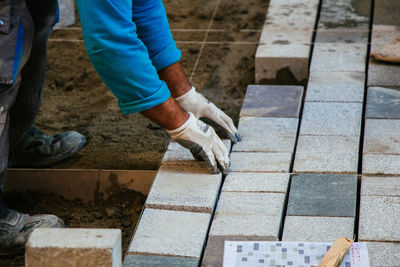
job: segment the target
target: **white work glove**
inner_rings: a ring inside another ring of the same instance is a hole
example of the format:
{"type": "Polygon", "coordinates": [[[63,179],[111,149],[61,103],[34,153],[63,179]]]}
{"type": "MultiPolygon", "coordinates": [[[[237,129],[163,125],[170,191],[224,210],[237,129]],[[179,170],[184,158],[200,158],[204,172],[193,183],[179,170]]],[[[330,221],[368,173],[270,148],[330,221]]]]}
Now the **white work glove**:
{"type": "Polygon", "coordinates": [[[228,168],[230,164],[227,150],[225,146],[216,134],[213,128],[197,118],[191,113],[189,111],[189,118],[183,125],[176,129],[172,130],[167,130],[173,140],[177,142],[184,147],[190,150],[195,159],[202,161],[205,161],[209,169],[214,173],[219,173],[218,168],[224,174],[228,174],[228,168]]]}
{"type": "Polygon", "coordinates": [[[197,92],[193,86],[190,90],[183,95],[179,97],[175,98],[176,102],[185,110],[194,114],[198,118],[204,117],[209,119],[213,121],[222,127],[231,141],[235,143],[242,140],[236,128],[233,123],[232,119],[228,116],[221,110],[212,103],[201,94],[197,92]]]}

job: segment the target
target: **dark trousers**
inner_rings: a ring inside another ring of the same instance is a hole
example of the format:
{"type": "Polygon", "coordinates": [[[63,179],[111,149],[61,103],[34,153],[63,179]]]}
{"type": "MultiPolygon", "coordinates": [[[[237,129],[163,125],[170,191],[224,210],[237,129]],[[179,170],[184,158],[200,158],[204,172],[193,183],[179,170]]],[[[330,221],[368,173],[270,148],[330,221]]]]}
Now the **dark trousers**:
{"type": "MultiPolygon", "coordinates": [[[[0,121],[0,188],[2,189],[5,182],[5,176],[8,160],[9,148],[14,146],[28,127],[32,124],[39,110],[41,99],[41,93],[43,85],[47,59],[46,44],[50,33],[56,20],[57,8],[57,0],[0,0],[0,121]]],[[[0,201],[0,217],[7,215],[7,209],[0,201]]],[[[0,190],[0,200],[2,191],[0,190]]]]}

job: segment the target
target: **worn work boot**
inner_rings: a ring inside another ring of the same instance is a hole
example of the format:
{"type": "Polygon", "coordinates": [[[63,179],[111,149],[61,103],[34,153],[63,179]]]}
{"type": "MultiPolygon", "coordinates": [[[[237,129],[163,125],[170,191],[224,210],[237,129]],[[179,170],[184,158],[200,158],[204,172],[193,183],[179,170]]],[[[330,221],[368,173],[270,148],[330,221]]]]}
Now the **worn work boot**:
{"type": "Polygon", "coordinates": [[[10,209],[6,217],[0,219],[0,255],[11,255],[18,254],[22,252],[28,239],[30,234],[34,229],[41,228],[61,228],[65,226],[63,221],[57,217],[53,215],[38,215],[30,216],[27,214],[23,214],[18,212],[10,209]]]}
{"type": "Polygon", "coordinates": [[[71,156],[79,151],[84,145],[86,141],[85,137],[79,133],[74,131],[65,132],[54,136],[50,136],[42,132],[32,125],[23,135],[14,149],[10,152],[9,163],[9,167],[41,167],[50,166],[71,156]]]}

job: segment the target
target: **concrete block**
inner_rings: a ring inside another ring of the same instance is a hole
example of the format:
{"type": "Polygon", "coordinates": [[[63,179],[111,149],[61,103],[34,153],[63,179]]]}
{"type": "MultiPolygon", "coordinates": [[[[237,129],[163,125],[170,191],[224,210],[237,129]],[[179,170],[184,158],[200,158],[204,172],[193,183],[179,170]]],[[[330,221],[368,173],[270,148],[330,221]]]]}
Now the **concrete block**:
{"type": "Polygon", "coordinates": [[[338,29],[326,30],[318,29],[317,33],[316,31],[315,43],[361,43],[363,44],[368,43],[369,34],[369,30],[367,29],[356,30],[346,29],[338,29]]]}
{"type": "Polygon", "coordinates": [[[367,119],[365,127],[364,142],[363,153],[388,154],[400,154],[400,133],[399,135],[400,127],[400,120],[380,119],[367,119]]]}
{"type": "Polygon", "coordinates": [[[26,248],[26,265],[32,267],[51,266],[58,267],[70,267],[91,266],[118,267],[122,265],[121,252],[121,231],[118,229],[76,229],[71,228],[67,229],[45,228],[35,230],[30,236],[26,248]]]}
{"type": "Polygon", "coordinates": [[[214,207],[220,187],[222,178],[222,174],[211,174],[205,169],[200,169],[197,171],[187,171],[163,167],[158,173],[156,177],[146,201],[145,207],[152,208],[187,211],[211,213],[214,207]]]}
{"type": "Polygon", "coordinates": [[[199,258],[181,257],[158,256],[150,255],[134,255],[128,254],[124,260],[124,267],[152,267],[156,266],[171,267],[197,267],[199,263],[199,258]]]}
{"type": "Polygon", "coordinates": [[[315,43],[314,47],[311,65],[310,70],[311,73],[332,72],[365,72],[366,68],[366,64],[367,44],[353,43],[315,43]]]}
{"type": "Polygon", "coordinates": [[[312,102],[363,102],[365,78],[365,73],[353,72],[337,72],[333,73],[310,73],[305,101],[312,102]]]}
{"type": "Polygon", "coordinates": [[[372,87],[368,88],[368,92],[367,96],[368,96],[366,108],[366,118],[389,119],[400,119],[400,89],[397,88],[372,87]]]}
{"type": "Polygon", "coordinates": [[[312,135],[345,136],[359,136],[360,134],[362,111],[362,103],[335,103],[307,102],[304,107],[300,133],[302,135],[312,135]]]}
{"type": "Polygon", "coordinates": [[[350,239],[354,239],[354,218],[334,217],[316,217],[294,216],[286,216],[284,225],[282,241],[291,241],[314,242],[334,242],[337,238],[346,237],[350,239]]]}
{"type": "Polygon", "coordinates": [[[303,87],[299,86],[280,86],[258,85],[249,85],[247,88],[246,95],[241,109],[240,116],[259,117],[283,117],[298,118],[303,94],[303,87]]]}
{"type": "Polygon", "coordinates": [[[199,258],[202,252],[203,245],[205,241],[210,220],[211,214],[163,210],[145,209],[127,253],[130,254],[142,254],[166,256],[175,256],[199,258]]]}
{"type": "Polygon", "coordinates": [[[299,174],[292,177],[287,213],[288,216],[314,216],[337,217],[354,217],[356,209],[357,187],[357,175],[340,175],[318,174],[299,174]]]}
{"type": "Polygon", "coordinates": [[[377,267],[392,267],[399,266],[400,258],[400,243],[378,242],[367,242],[369,261],[370,266],[377,267]]]}
{"type": "Polygon", "coordinates": [[[210,232],[210,236],[259,236],[273,238],[278,238],[281,225],[281,221],[285,198],[285,194],[281,193],[257,193],[235,192],[222,192],[218,204],[217,209],[215,213],[210,232]]]}
{"type": "Polygon", "coordinates": [[[362,177],[361,190],[361,196],[385,196],[400,197],[400,177],[392,177],[384,176],[372,177],[365,176],[362,177]]]}
{"type": "Polygon", "coordinates": [[[242,117],[240,120],[238,129],[242,137],[242,141],[233,146],[233,152],[287,152],[291,153],[293,152],[296,139],[298,124],[298,118],[275,118],[253,117],[242,117]]]}
{"type": "Polygon", "coordinates": [[[398,225],[400,218],[400,197],[382,196],[361,196],[359,226],[359,241],[400,241],[400,231],[398,225]]]}
{"type": "Polygon", "coordinates": [[[231,166],[230,170],[233,172],[289,172],[290,165],[292,158],[292,153],[264,153],[258,152],[254,153],[248,152],[233,152],[230,157],[231,161],[231,166]]]}
{"type": "Polygon", "coordinates": [[[294,164],[294,172],[334,173],[357,173],[358,169],[359,137],[353,136],[308,136],[300,135],[298,141],[294,164]]]}
{"type": "Polygon", "coordinates": [[[400,174],[400,155],[373,154],[363,154],[363,158],[362,171],[363,174],[387,174],[385,175],[396,174],[394,175],[400,174]]]}
{"type": "Polygon", "coordinates": [[[394,25],[399,26],[400,26],[400,22],[395,18],[399,18],[397,16],[400,12],[400,4],[398,1],[394,0],[378,0],[374,5],[374,24],[394,25]]]}
{"type": "Polygon", "coordinates": [[[55,26],[55,28],[60,28],[70,26],[74,24],[75,24],[75,10],[74,1],[72,0],[60,0],[58,1],[59,5],[59,21],[55,26]]]}
{"type": "Polygon", "coordinates": [[[222,190],[224,192],[255,192],[286,193],[290,176],[290,174],[286,173],[261,173],[239,172],[231,172],[225,179],[222,190]]]}
{"type": "Polygon", "coordinates": [[[270,27],[269,25],[265,25],[262,30],[260,39],[260,43],[264,45],[309,45],[312,43],[313,31],[309,29],[310,30],[298,30],[288,29],[284,27],[270,27]]]}

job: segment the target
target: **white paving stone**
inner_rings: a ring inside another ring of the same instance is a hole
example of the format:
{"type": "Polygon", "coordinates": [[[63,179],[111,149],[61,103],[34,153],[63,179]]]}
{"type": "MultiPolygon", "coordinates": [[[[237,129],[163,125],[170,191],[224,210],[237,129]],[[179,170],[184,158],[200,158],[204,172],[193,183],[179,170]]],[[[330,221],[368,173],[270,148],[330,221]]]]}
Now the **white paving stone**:
{"type": "Polygon", "coordinates": [[[307,92],[305,101],[310,102],[310,101],[321,102],[363,102],[364,93],[365,73],[354,72],[316,73],[311,72],[310,75],[307,87],[307,92]]]}
{"type": "Polygon", "coordinates": [[[311,65],[310,70],[311,73],[332,72],[365,72],[366,68],[366,64],[367,44],[353,43],[315,43],[314,46],[311,65]]]}
{"type": "Polygon", "coordinates": [[[304,106],[303,116],[301,124],[300,135],[317,135],[340,136],[359,136],[360,132],[362,113],[362,103],[348,103],[314,102],[307,102],[304,106]]]}
{"type": "Polygon", "coordinates": [[[242,137],[242,141],[233,146],[233,151],[252,152],[287,152],[291,153],[293,152],[296,139],[298,119],[294,118],[275,118],[253,117],[242,117],[240,120],[238,129],[242,137]]]}
{"type": "Polygon", "coordinates": [[[128,251],[128,254],[147,254],[179,256],[200,258],[200,257],[205,240],[210,219],[210,214],[177,211],[145,209],[142,216],[128,251]]]}
{"type": "Polygon", "coordinates": [[[400,243],[377,242],[368,242],[367,245],[368,249],[369,263],[371,267],[398,267],[400,262],[400,243]]]}
{"type": "Polygon", "coordinates": [[[343,173],[356,173],[358,169],[359,137],[351,136],[308,136],[300,135],[298,141],[294,165],[294,172],[320,172],[343,173]]]}
{"type": "Polygon", "coordinates": [[[299,30],[287,29],[283,27],[269,27],[267,26],[263,28],[260,39],[260,43],[264,45],[310,45],[312,41],[313,31],[311,30],[299,30]]]}
{"type": "Polygon", "coordinates": [[[285,194],[279,193],[254,193],[232,192],[222,192],[220,198],[210,231],[210,235],[215,236],[253,236],[274,237],[278,238],[285,198],[285,194]]]}
{"type": "Polygon", "coordinates": [[[400,197],[400,177],[396,176],[397,177],[380,176],[376,177],[372,177],[365,176],[362,177],[361,190],[361,195],[366,196],[393,196],[400,197]]]}
{"type": "Polygon", "coordinates": [[[365,126],[364,142],[363,153],[389,154],[400,154],[400,120],[380,119],[367,119],[365,126]]]}
{"type": "Polygon", "coordinates": [[[400,155],[394,155],[374,154],[364,154],[363,156],[362,173],[365,174],[388,174],[386,175],[395,174],[400,174],[400,155]]]}
{"type": "Polygon", "coordinates": [[[398,226],[398,223],[400,219],[400,197],[374,196],[361,196],[359,226],[359,241],[400,241],[400,230],[398,226]]]}
{"type": "Polygon", "coordinates": [[[292,153],[277,153],[245,152],[232,152],[230,157],[231,161],[231,165],[230,170],[233,172],[289,172],[290,165],[292,157],[292,153]]]}
{"type": "Polygon", "coordinates": [[[354,239],[354,218],[334,217],[317,217],[295,216],[287,216],[284,225],[282,241],[290,241],[313,242],[332,242],[341,237],[346,237],[350,239],[354,239]]]}
{"type": "Polygon", "coordinates": [[[231,172],[225,179],[224,184],[222,190],[224,192],[279,192],[286,193],[290,176],[290,174],[286,173],[261,173],[239,172],[231,172]]]}

